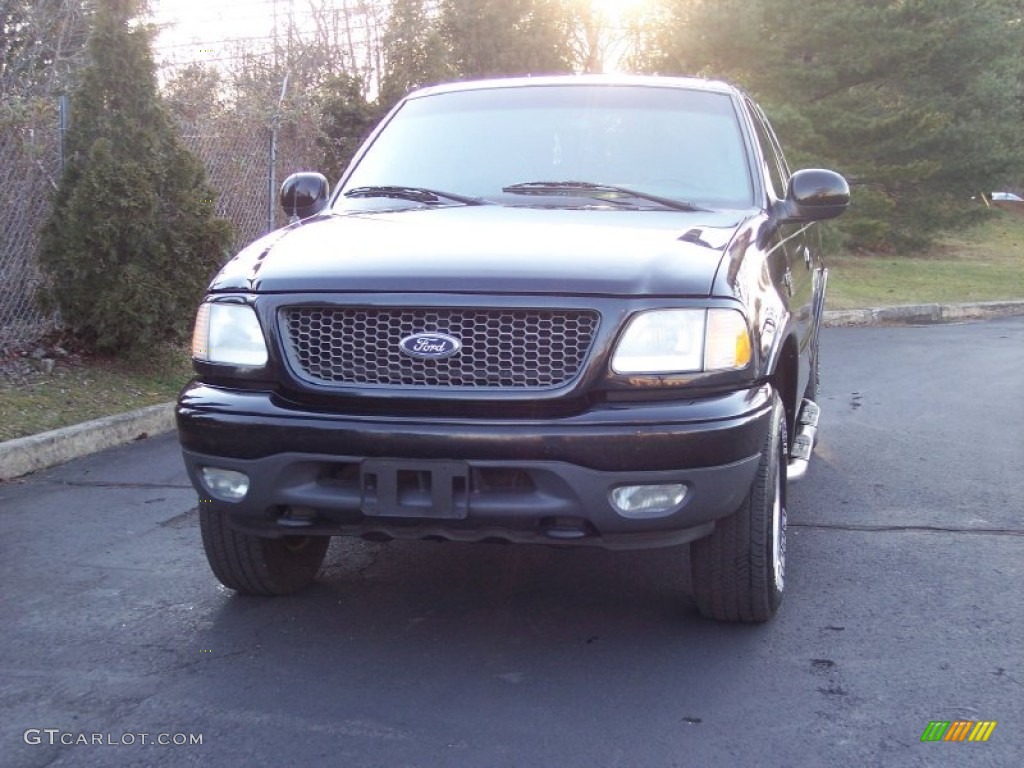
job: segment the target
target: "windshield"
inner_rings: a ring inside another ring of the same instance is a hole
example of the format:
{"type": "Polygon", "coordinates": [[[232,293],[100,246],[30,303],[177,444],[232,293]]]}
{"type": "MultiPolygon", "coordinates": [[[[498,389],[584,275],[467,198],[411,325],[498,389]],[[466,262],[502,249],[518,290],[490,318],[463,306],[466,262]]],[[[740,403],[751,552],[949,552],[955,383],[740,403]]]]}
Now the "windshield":
{"type": "MultiPolygon", "coordinates": [[[[619,187],[705,207],[750,208],[753,195],[742,136],[731,98],[725,94],[666,87],[603,85],[546,85],[459,91],[411,99],[391,119],[345,182],[344,191],[370,187],[424,188],[511,205],[578,205],[599,203],[600,195],[592,189],[553,186],[562,181],[619,187]],[[550,194],[517,194],[507,188],[540,181],[551,187],[550,194]]],[[[340,196],[337,204],[349,208],[365,205],[365,199],[340,196]]]]}

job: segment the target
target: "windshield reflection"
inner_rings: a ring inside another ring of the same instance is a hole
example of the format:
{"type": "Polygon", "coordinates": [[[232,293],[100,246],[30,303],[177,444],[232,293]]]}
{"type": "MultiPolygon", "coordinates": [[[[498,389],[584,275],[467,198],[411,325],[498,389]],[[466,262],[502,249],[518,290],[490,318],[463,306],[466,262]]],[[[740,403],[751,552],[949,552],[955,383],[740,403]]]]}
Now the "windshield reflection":
{"type": "MultiPolygon", "coordinates": [[[[730,97],[721,93],[653,86],[567,85],[530,85],[449,92],[414,98],[406,102],[379,134],[344,184],[345,191],[361,187],[423,188],[510,205],[581,205],[564,188],[547,200],[502,190],[533,178],[555,183],[584,179],[604,185],[622,187],[685,204],[716,208],[746,208],[752,204],[753,194],[739,123],[730,97]]],[[[348,209],[366,202],[341,195],[334,205],[348,209]]]]}

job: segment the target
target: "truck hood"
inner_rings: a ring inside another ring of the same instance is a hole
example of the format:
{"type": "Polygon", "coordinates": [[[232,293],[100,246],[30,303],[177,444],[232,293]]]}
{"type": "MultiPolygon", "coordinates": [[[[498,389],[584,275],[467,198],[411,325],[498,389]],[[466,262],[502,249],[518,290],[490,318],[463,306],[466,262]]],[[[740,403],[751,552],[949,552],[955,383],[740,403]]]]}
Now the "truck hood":
{"type": "Polygon", "coordinates": [[[547,209],[490,205],[324,214],[276,231],[248,246],[225,266],[210,285],[213,292],[241,291],[264,293],[346,292],[603,295],[710,295],[714,278],[726,247],[750,211],[682,212],[663,210],[547,209]]]}

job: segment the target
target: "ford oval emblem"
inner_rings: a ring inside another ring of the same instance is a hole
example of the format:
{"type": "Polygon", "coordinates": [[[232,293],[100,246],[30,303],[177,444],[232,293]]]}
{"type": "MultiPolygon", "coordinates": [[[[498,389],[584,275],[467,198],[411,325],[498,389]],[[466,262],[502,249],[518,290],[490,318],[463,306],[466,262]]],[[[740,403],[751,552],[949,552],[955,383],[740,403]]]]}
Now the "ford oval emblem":
{"type": "Polygon", "coordinates": [[[458,353],[462,347],[461,341],[449,335],[438,333],[417,333],[402,339],[399,343],[401,351],[411,357],[423,359],[442,359],[450,357],[458,353]]]}

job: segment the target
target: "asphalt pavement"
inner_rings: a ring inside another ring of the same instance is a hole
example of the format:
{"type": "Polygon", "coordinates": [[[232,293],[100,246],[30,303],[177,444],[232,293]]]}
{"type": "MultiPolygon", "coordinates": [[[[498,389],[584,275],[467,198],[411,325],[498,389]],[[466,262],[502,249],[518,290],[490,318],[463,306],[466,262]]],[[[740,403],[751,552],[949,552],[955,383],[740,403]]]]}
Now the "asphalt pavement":
{"type": "Polygon", "coordinates": [[[719,625],[699,618],[688,597],[684,548],[631,553],[421,542],[381,544],[335,539],[324,572],[312,590],[288,599],[241,598],[216,585],[201,551],[195,505],[172,433],[105,450],[0,486],[0,765],[30,768],[77,766],[587,766],[1012,766],[1024,755],[1024,522],[1024,439],[1024,316],[978,322],[917,326],[828,328],[823,332],[822,438],[808,477],[791,491],[786,599],[776,619],[760,627],[719,625]],[[996,723],[986,742],[921,741],[931,722],[996,723]]]}

